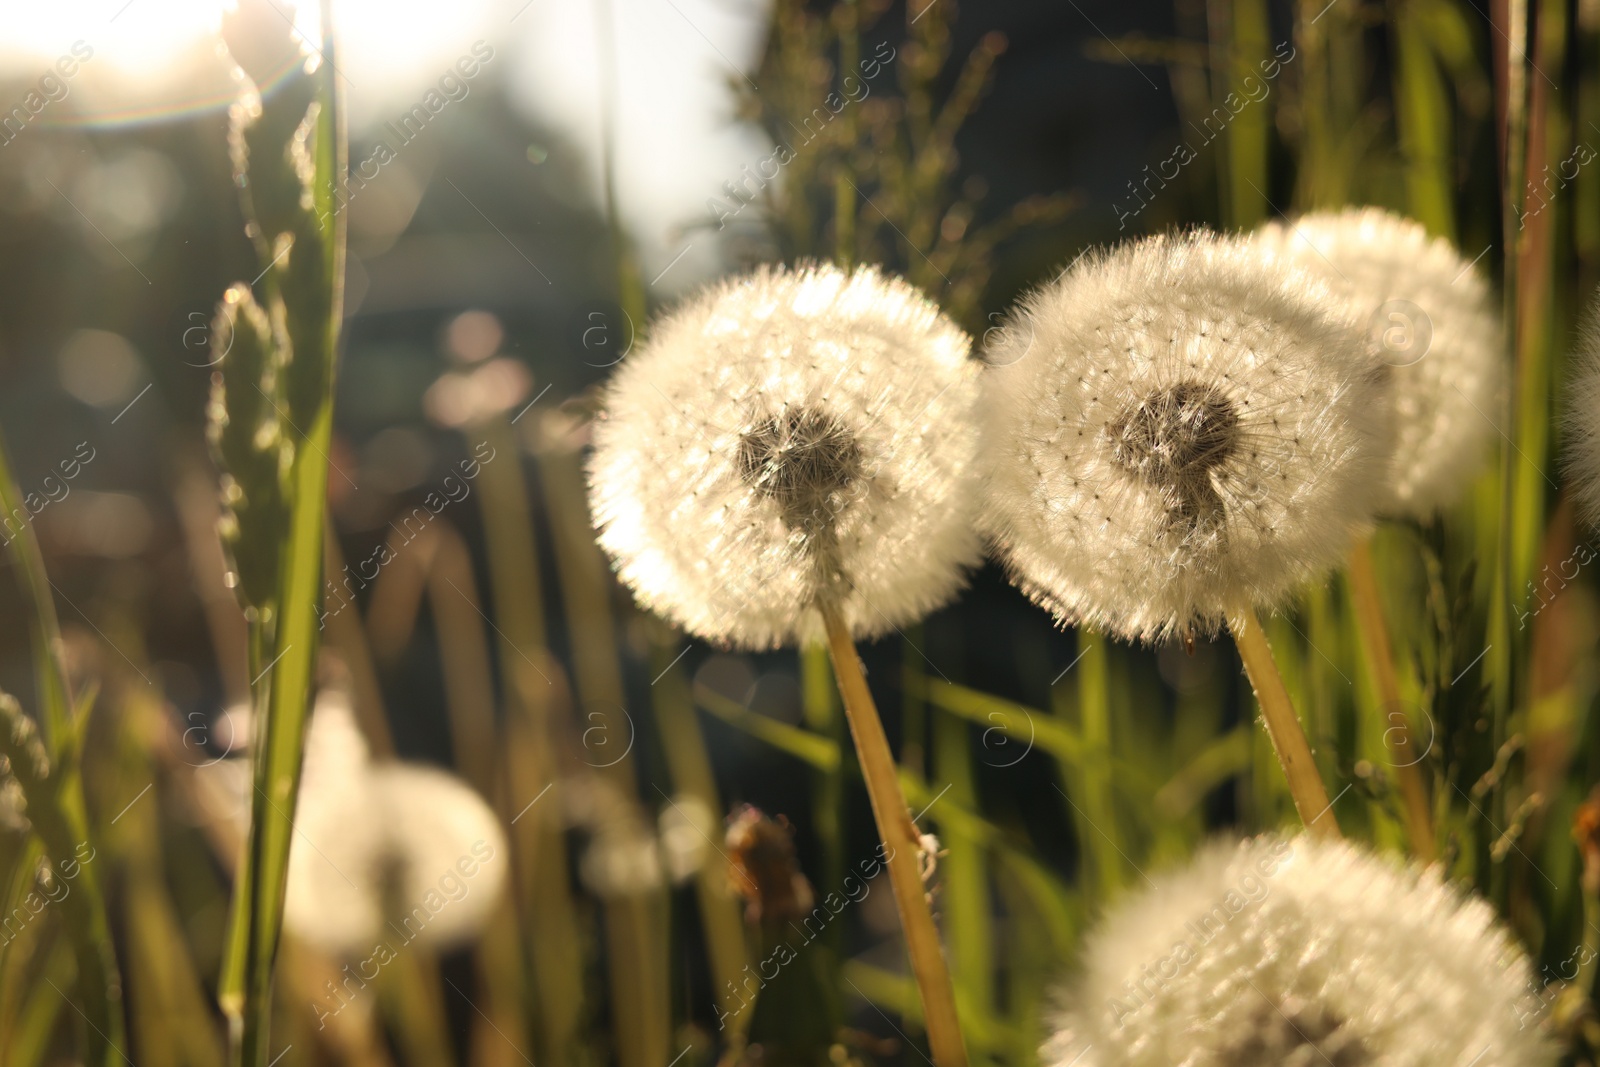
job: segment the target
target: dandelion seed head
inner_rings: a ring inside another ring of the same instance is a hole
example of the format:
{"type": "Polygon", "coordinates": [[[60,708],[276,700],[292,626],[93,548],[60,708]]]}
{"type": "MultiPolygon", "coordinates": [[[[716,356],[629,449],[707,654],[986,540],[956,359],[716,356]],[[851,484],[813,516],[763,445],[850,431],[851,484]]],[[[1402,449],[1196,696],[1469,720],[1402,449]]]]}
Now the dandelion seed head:
{"type": "Polygon", "coordinates": [[[974,418],[978,368],[969,355],[970,339],[910,284],[865,266],[848,273],[831,265],[771,267],[714,285],[656,324],[650,339],[621,364],[610,386],[590,468],[591,507],[600,543],[642,603],[699,636],[724,645],[761,649],[821,636],[817,602],[832,601],[857,638],[871,637],[916,620],[956,595],[981,551],[973,526],[978,439],[974,418]]]}
{"type": "Polygon", "coordinates": [[[691,794],[680,794],[658,813],[658,835],[663,866],[674,884],[686,882],[703,868],[712,847],[713,837],[719,830],[717,817],[703,800],[691,794]]]}
{"type": "Polygon", "coordinates": [[[308,726],[300,791],[295,812],[284,907],[284,925],[299,938],[335,954],[368,953],[383,921],[383,901],[374,882],[385,852],[384,813],[371,802],[366,789],[371,767],[368,747],[353,714],[348,696],[336,687],[319,691],[308,726]]]}
{"type": "Polygon", "coordinates": [[[1043,1051],[1046,1064],[1106,1067],[1277,1067],[1437,1067],[1447,1064],[1481,1067],[1549,1067],[1556,1058],[1530,1011],[1533,968],[1487,904],[1442,880],[1436,871],[1405,868],[1347,842],[1266,836],[1241,843],[1210,846],[1188,867],[1120,905],[1088,940],[1080,974],[1069,987],[1065,1009],[1043,1051]]]}
{"type": "Polygon", "coordinates": [[[461,943],[482,930],[505,885],[509,862],[505,836],[495,813],[477,793],[454,776],[434,768],[372,759],[345,694],[337,689],[324,689],[318,697],[308,730],[305,760],[291,846],[284,911],[284,926],[301,939],[335,955],[370,955],[379,939],[396,947],[411,942],[442,948],[461,943]]]}
{"type": "Polygon", "coordinates": [[[1290,222],[1270,222],[1251,237],[1269,259],[1300,267],[1327,285],[1347,323],[1366,339],[1371,359],[1389,369],[1395,421],[1393,462],[1380,513],[1424,518],[1458,498],[1485,458],[1493,438],[1506,361],[1503,332],[1489,286],[1471,263],[1445,239],[1431,237],[1420,223],[1380,209],[1370,207],[1306,214],[1290,222]]]}
{"type": "Polygon", "coordinates": [[[589,891],[602,898],[615,898],[651,893],[664,883],[663,859],[660,843],[644,826],[631,822],[625,825],[616,824],[606,827],[589,843],[580,860],[579,871],[582,882],[589,891]]]}
{"type": "Polygon", "coordinates": [[[1192,630],[1215,630],[1239,602],[1271,607],[1295,586],[1338,562],[1370,513],[1373,482],[1386,461],[1388,414],[1381,374],[1372,370],[1354,334],[1328,313],[1326,291],[1300,271],[1266,271],[1243,244],[1202,234],[1152,239],[1088,258],[1024,299],[987,353],[982,410],[992,474],[981,524],[1017,583],[1064,624],[1084,622],[1131,639],[1157,640],[1192,630]]]}
{"type": "Polygon", "coordinates": [[[496,813],[472,787],[454,775],[433,767],[387,762],[374,768],[370,781],[369,803],[380,810],[390,829],[387,851],[390,867],[380,875],[391,880],[383,886],[391,921],[401,924],[409,917],[416,941],[439,949],[469,942],[487,924],[507,882],[510,865],[509,845],[496,813]],[[418,907],[427,913],[426,925],[417,924],[418,907]]]}

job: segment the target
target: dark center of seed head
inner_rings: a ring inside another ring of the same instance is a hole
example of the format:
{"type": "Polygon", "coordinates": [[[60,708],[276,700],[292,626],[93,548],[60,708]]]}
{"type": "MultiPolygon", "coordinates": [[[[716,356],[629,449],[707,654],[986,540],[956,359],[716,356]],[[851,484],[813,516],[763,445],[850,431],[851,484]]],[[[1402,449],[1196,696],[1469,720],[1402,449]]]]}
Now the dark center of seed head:
{"type": "Polygon", "coordinates": [[[1156,485],[1184,488],[1184,483],[1204,481],[1211,469],[1224,463],[1238,447],[1239,417],[1231,400],[1217,387],[1195,383],[1181,383],[1149,394],[1108,426],[1113,461],[1121,468],[1156,485]]]}
{"type": "Polygon", "coordinates": [[[1219,527],[1224,517],[1223,499],[1212,482],[1211,473],[1237,451],[1241,434],[1239,414],[1230,398],[1216,386],[1190,382],[1184,382],[1147,394],[1106,427],[1113,464],[1158,490],[1164,501],[1168,520],[1174,525],[1199,534],[1219,527]]]}
{"type": "Polygon", "coordinates": [[[1373,1062],[1374,1055],[1339,1015],[1289,996],[1279,1003],[1263,1002],[1243,1027],[1235,1042],[1221,1053],[1220,1063],[1228,1067],[1362,1067],[1373,1062]]]}
{"type": "Polygon", "coordinates": [[[737,462],[740,478],[757,493],[775,502],[787,526],[812,532],[830,526],[835,512],[843,505],[842,494],[861,476],[862,452],[853,433],[831,414],[808,407],[793,407],[758,422],[740,436],[737,462]]]}

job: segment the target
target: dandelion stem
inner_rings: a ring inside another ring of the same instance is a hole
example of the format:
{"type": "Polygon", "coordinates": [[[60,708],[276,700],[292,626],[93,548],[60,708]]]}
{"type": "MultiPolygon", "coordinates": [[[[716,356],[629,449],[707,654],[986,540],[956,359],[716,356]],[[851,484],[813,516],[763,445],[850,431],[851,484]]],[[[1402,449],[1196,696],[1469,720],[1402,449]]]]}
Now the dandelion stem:
{"type": "Polygon", "coordinates": [[[1287,779],[1294,804],[1308,830],[1329,837],[1341,836],[1308,742],[1277,667],[1272,652],[1253,607],[1241,604],[1230,616],[1229,624],[1262,713],[1269,738],[1287,779]]]}
{"type": "Polygon", "coordinates": [[[937,1067],[965,1067],[967,1059],[957,1019],[952,982],[923,884],[918,863],[919,836],[902,793],[890,747],[846,625],[831,605],[819,605],[824,621],[831,658],[879,831],[890,848],[887,864],[913,974],[917,983],[933,1060],[937,1067]]]}
{"type": "Polygon", "coordinates": [[[1431,862],[1436,856],[1427,785],[1421,771],[1421,762],[1425,754],[1418,751],[1412,740],[1410,724],[1402,701],[1389,630],[1382,609],[1370,541],[1362,538],[1350,555],[1348,571],[1353,601],[1358,617],[1359,629],[1377,685],[1386,726],[1382,737],[1394,759],[1413,854],[1424,862],[1431,862]]]}

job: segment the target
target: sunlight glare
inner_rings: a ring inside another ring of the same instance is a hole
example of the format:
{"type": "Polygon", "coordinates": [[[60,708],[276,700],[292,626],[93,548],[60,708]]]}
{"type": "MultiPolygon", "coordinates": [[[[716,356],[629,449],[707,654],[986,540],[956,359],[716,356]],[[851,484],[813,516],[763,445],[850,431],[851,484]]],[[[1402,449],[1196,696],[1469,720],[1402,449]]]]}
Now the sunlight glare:
{"type": "MultiPolygon", "coordinates": [[[[223,12],[234,8],[237,0],[80,0],[0,5],[0,69],[26,77],[34,66],[46,65],[81,40],[93,49],[97,69],[114,68],[116,74],[154,84],[185,77],[189,72],[180,60],[203,49],[217,36],[223,12]]],[[[453,59],[484,33],[488,0],[339,0],[334,9],[343,55],[339,65],[357,86],[370,84],[381,92],[392,79],[406,80],[414,69],[453,59]]],[[[320,45],[320,8],[316,0],[263,0],[295,27],[296,35],[312,49],[320,45]]]]}

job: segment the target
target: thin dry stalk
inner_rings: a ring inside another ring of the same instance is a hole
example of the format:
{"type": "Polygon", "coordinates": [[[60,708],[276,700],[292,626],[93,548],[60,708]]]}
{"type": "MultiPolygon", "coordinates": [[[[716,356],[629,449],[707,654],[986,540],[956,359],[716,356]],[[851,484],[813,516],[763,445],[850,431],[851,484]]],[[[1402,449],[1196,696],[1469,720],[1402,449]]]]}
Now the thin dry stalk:
{"type": "Polygon", "coordinates": [[[1335,838],[1342,836],[1304,731],[1293,707],[1254,608],[1241,604],[1230,616],[1229,624],[1262,713],[1269,738],[1287,779],[1293,801],[1309,832],[1335,838]]]}
{"type": "Polygon", "coordinates": [[[919,991],[933,1061],[936,1067],[966,1067],[967,1059],[958,1022],[952,982],[919,870],[919,836],[901,791],[892,752],[847,627],[832,606],[821,606],[831,657],[877,825],[890,849],[887,865],[905,939],[909,960],[919,991]]]}
{"type": "Polygon", "coordinates": [[[1428,787],[1420,767],[1426,753],[1419,752],[1412,739],[1410,724],[1401,697],[1397,670],[1393,659],[1392,640],[1382,608],[1370,542],[1364,539],[1357,543],[1350,556],[1349,571],[1353,599],[1359,620],[1358,628],[1376,680],[1386,723],[1383,739],[1394,759],[1409,837],[1414,855],[1426,863],[1436,858],[1437,852],[1432,825],[1428,787]]]}

